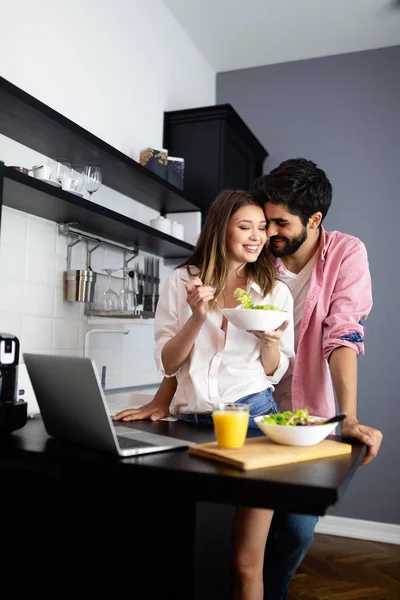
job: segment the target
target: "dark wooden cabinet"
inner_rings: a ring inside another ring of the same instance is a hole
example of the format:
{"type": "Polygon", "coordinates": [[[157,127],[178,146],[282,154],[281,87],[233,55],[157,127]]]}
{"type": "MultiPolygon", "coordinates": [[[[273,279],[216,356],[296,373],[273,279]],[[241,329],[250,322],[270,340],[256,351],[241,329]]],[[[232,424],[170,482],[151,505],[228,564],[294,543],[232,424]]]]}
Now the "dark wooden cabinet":
{"type": "Polygon", "coordinates": [[[216,196],[221,190],[229,188],[249,190],[255,178],[263,173],[263,164],[268,153],[238,114],[230,104],[168,112],[164,112],[164,147],[168,149],[169,155],[185,158],[184,193],[186,198],[198,206],[204,214],[216,196]]]}

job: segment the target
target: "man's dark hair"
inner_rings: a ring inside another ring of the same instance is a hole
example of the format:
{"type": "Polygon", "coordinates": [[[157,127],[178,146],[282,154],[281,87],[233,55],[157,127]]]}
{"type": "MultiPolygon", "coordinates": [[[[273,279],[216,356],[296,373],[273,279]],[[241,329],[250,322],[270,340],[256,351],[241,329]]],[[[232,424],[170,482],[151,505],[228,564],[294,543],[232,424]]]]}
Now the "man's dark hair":
{"type": "Polygon", "coordinates": [[[252,192],[260,203],[284,204],[290,213],[299,216],[305,227],[310,216],[317,212],[322,212],[321,224],[327,213],[332,199],[332,186],[325,172],[312,161],[300,158],[286,160],[268,174],[258,177],[254,182],[252,192]]]}

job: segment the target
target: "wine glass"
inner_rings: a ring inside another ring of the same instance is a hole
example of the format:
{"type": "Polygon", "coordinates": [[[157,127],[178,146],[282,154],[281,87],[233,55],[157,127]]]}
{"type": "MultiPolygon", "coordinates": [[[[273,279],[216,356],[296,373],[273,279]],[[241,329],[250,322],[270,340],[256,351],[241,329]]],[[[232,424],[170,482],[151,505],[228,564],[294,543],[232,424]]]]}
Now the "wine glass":
{"type": "Polygon", "coordinates": [[[109,278],[109,287],[107,291],[103,295],[103,304],[105,310],[119,310],[119,297],[117,293],[112,289],[112,285],[111,278],[113,272],[121,270],[119,269],[113,269],[107,268],[102,270],[107,273],[109,278]]]}
{"type": "Polygon", "coordinates": [[[98,190],[102,182],[101,166],[92,164],[88,164],[84,166],[83,171],[85,178],[85,187],[89,194],[90,198],[94,192],[98,190]]]}
{"type": "Polygon", "coordinates": [[[132,311],[137,309],[137,299],[136,295],[131,287],[131,283],[132,279],[129,275],[130,271],[128,270],[124,270],[125,280],[124,289],[120,293],[119,297],[120,305],[120,309],[124,311],[132,311]]]}

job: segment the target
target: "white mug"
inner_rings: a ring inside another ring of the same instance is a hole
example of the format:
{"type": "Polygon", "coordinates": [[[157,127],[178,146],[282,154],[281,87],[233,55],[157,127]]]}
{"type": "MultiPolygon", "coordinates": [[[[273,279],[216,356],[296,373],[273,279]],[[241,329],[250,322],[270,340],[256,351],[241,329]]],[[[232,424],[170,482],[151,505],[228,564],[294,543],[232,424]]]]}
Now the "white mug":
{"type": "Polygon", "coordinates": [[[34,165],[32,168],[32,172],[34,177],[40,179],[47,179],[47,180],[51,179],[52,170],[50,166],[46,165],[34,165]]]}
{"type": "Polygon", "coordinates": [[[74,178],[68,177],[63,177],[61,181],[62,189],[66,191],[76,191],[78,183],[78,180],[74,178]]]}

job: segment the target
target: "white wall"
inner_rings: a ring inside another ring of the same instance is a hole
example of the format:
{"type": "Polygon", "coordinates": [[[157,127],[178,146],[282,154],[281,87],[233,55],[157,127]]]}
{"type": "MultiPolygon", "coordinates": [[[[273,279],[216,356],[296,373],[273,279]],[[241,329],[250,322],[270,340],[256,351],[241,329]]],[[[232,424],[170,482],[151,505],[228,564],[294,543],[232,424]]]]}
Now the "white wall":
{"type": "Polygon", "coordinates": [[[215,74],[181,27],[161,0],[70,0],[14,0],[2,3],[1,11],[0,74],[7,79],[128,155],[137,160],[140,149],[148,145],[161,145],[163,111],[215,104],[215,74]]]}
{"type": "MultiPolygon", "coordinates": [[[[162,143],[163,111],[215,104],[215,74],[161,1],[116,0],[112,4],[103,0],[60,0],[56,3],[49,0],[15,0],[2,6],[0,48],[0,75],[7,79],[136,160],[141,148],[149,145],[158,146],[162,143]]],[[[21,340],[22,350],[69,354],[82,354],[83,336],[87,326],[82,305],[65,303],[62,296],[62,272],[65,268],[66,238],[58,235],[55,224],[4,207],[0,247],[0,330],[16,334],[21,340]]],[[[153,327],[135,325],[128,336],[97,335],[90,339],[90,354],[99,366],[107,365],[107,388],[141,385],[160,380],[152,360],[153,327]]],[[[103,186],[92,196],[94,201],[147,224],[156,212],[103,186]]],[[[7,164],[34,165],[43,157],[0,134],[0,159],[7,164]]],[[[108,250],[93,252],[93,268],[98,271],[105,267],[121,266],[121,255],[108,250]]],[[[73,269],[83,258],[82,251],[74,248],[73,269]]],[[[161,280],[165,280],[172,267],[161,265],[161,280]]],[[[99,293],[106,282],[99,277],[99,293]]]]}

